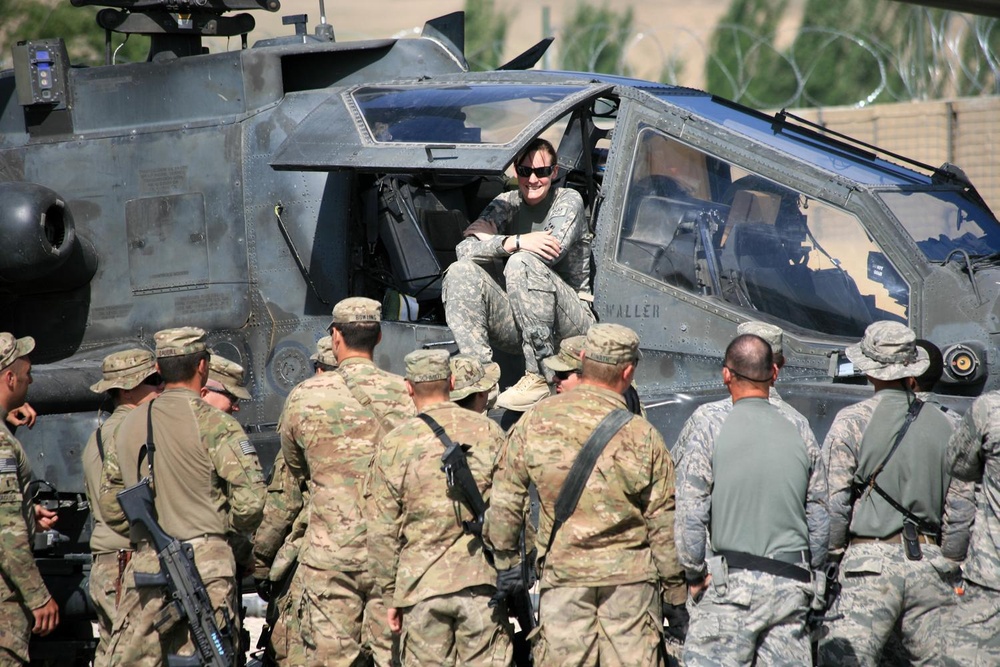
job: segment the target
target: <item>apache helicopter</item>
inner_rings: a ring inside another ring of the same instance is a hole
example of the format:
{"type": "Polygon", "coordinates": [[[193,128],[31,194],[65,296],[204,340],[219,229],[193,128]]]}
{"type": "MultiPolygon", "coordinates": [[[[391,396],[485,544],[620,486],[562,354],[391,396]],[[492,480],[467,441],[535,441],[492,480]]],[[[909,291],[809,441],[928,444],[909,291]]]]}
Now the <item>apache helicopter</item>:
{"type": "MultiPolygon", "coordinates": [[[[33,659],[67,664],[67,644],[84,660],[93,643],[80,582],[88,568],[86,516],[79,452],[97,423],[100,398],[89,391],[108,352],[151,342],[157,329],[189,324],[208,329],[213,350],[245,366],[252,399],[237,413],[268,465],[277,447],[275,424],[288,391],[311,373],[310,355],[329,322],[332,305],[348,295],[368,295],[386,303],[378,365],[400,373],[404,354],[421,346],[453,346],[441,303],[441,279],[464,229],[506,187],[513,159],[539,134],[558,146],[561,186],[577,188],[585,200],[592,231],[595,309],[601,321],[627,324],[640,334],[644,355],[636,378],[650,418],[671,442],[695,406],[723,396],[720,373],[722,354],[740,322],[758,318],[784,327],[786,364],[778,387],[823,436],[837,410],[868,392],[841,353],[872,321],[894,318],[943,348],[946,370],[938,390],[960,398],[1000,387],[1000,267],[1000,224],[961,170],[949,164],[936,169],[824,130],[786,112],[768,115],[693,89],[598,74],[530,71],[552,40],[543,41],[494,72],[471,72],[463,54],[464,26],[461,12],[427,22],[420,37],[339,43],[325,19],[311,36],[302,17],[290,17],[297,34],[247,44],[253,16],[230,11],[279,8],[278,0],[72,0],[75,5],[103,5],[96,22],[110,33],[149,35],[148,62],[73,68],[61,39],[28,40],[13,47],[14,68],[0,75],[0,329],[37,338],[30,402],[42,415],[34,429],[18,431],[36,474],[58,490],[59,530],[35,537],[40,563],[64,613],[57,649],[33,648],[33,659]],[[242,49],[204,54],[203,37],[241,36],[242,49]]],[[[508,383],[520,375],[517,359],[499,356],[508,383]]]]}

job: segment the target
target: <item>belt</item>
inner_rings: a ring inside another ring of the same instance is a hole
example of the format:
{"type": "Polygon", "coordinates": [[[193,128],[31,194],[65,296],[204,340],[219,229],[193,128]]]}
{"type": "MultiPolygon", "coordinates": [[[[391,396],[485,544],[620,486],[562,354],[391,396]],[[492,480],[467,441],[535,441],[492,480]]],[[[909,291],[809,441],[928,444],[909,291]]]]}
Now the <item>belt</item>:
{"type": "Polygon", "coordinates": [[[811,580],[811,574],[806,563],[808,556],[806,551],[782,552],[776,553],[769,557],[758,556],[743,552],[723,550],[719,550],[714,553],[724,557],[729,569],[741,569],[764,572],[777,576],[791,579],[808,584],[811,580]]]}
{"type": "MultiPolygon", "coordinates": [[[[901,531],[897,531],[889,536],[880,538],[859,536],[852,536],[850,539],[850,545],[859,544],[875,543],[896,544],[902,544],[902,535],[901,531]]],[[[918,533],[918,542],[930,545],[939,545],[935,536],[918,533]]]]}

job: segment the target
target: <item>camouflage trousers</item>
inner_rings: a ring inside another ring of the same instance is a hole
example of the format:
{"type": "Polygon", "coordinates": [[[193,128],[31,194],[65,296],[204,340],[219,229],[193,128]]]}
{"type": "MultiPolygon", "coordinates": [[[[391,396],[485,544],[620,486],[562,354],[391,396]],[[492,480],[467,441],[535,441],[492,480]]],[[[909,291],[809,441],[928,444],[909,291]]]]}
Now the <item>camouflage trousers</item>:
{"type": "Polygon", "coordinates": [[[948,635],[945,640],[944,664],[955,667],[986,667],[1000,665],[1000,591],[980,586],[970,581],[966,581],[964,594],[960,597],[957,605],[953,607],[948,635]]]}
{"type": "Polygon", "coordinates": [[[841,593],[830,614],[844,617],[829,622],[826,636],[819,642],[819,663],[830,666],[877,665],[884,647],[896,626],[901,629],[903,647],[913,665],[941,665],[942,629],[951,616],[949,609],[959,601],[951,582],[954,570],[943,558],[939,546],[921,544],[923,559],[919,561],[906,560],[901,543],[858,543],[849,546],[842,560],[840,572],[841,593]]]}
{"type": "MultiPolygon", "coordinates": [[[[29,657],[28,647],[31,630],[34,624],[34,619],[32,613],[20,600],[20,596],[15,593],[11,599],[0,601],[0,667],[4,667],[8,665],[17,666],[27,664],[29,657]]],[[[0,589],[6,587],[0,582],[0,589]]]]}
{"type": "Polygon", "coordinates": [[[811,602],[813,593],[812,585],[762,572],[739,569],[729,571],[725,581],[713,578],[699,602],[688,599],[690,619],[683,652],[684,664],[688,667],[727,665],[807,665],[812,662],[809,635],[805,627],[805,616],[811,602]]]}
{"type": "Polygon", "coordinates": [[[495,608],[489,608],[488,604],[496,589],[491,586],[474,586],[455,593],[430,598],[404,610],[401,642],[401,661],[408,667],[423,665],[458,666],[507,667],[512,660],[511,627],[507,618],[495,608]]]}
{"type": "Polygon", "coordinates": [[[113,625],[117,614],[117,588],[119,584],[119,552],[94,554],[93,558],[88,590],[96,611],[99,634],[99,641],[93,663],[94,667],[103,667],[109,663],[107,654],[113,625]]]}
{"type": "Polygon", "coordinates": [[[371,577],[365,572],[342,572],[318,569],[300,563],[295,577],[301,579],[301,636],[304,646],[305,664],[311,667],[332,666],[352,667],[367,664],[371,658],[377,667],[389,667],[398,663],[398,637],[394,637],[388,626],[386,609],[371,577]]]}
{"type": "MultiPolygon", "coordinates": [[[[135,587],[135,573],[155,574],[160,571],[156,553],[147,543],[137,549],[125,571],[123,581],[124,586],[108,650],[108,664],[113,667],[157,667],[166,664],[167,656],[173,654],[194,655],[196,651],[186,618],[172,618],[165,590],[159,587],[135,587]]],[[[208,537],[187,541],[193,546],[195,563],[209,596],[220,630],[224,625],[224,609],[231,622],[234,642],[239,635],[239,617],[237,611],[235,564],[232,550],[224,538],[208,537]]]]}
{"type": "Polygon", "coordinates": [[[528,252],[514,253],[507,261],[503,273],[503,285],[483,267],[470,260],[459,260],[450,266],[444,276],[442,297],[444,301],[446,318],[461,352],[474,355],[484,362],[492,360],[492,347],[513,353],[523,352],[527,372],[541,373],[540,360],[555,353],[556,343],[567,337],[584,334],[596,319],[589,304],[581,299],[576,291],[568,285],[538,257],[528,252]]]}
{"type": "Polygon", "coordinates": [[[561,667],[568,664],[583,667],[625,667],[662,665],[662,615],[657,585],[647,582],[614,586],[549,588],[542,591],[539,610],[540,622],[535,631],[533,654],[535,667],[561,667]]]}
{"type": "Polygon", "coordinates": [[[273,629],[270,642],[277,664],[283,667],[300,667],[306,664],[305,652],[301,636],[300,608],[303,593],[301,580],[294,576],[287,592],[274,601],[280,613],[273,629]]]}

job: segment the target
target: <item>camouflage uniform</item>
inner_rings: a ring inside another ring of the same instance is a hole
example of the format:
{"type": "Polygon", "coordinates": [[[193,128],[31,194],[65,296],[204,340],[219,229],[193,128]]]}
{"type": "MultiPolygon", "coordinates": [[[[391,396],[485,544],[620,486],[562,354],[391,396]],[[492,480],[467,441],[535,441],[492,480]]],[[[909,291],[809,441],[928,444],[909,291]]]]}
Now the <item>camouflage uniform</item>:
{"type": "MultiPolygon", "coordinates": [[[[712,571],[713,580],[701,601],[689,601],[691,620],[685,645],[684,658],[687,665],[750,664],[757,659],[766,664],[803,664],[809,660],[808,636],[803,632],[803,621],[811,600],[811,585],[751,569],[729,569],[728,576],[712,571]]],[[[734,403],[728,399],[701,406],[685,424],[674,450],[684,456],[679,464],[677,495],[676,537],[680,561],[692,577],[704,577],[708,550],[712,543],[707,530],[712,523],[712,505],[714,481],[719,463],[715,458],[716,445],[727,419],[734,411],[734,403]]],[[[817,570],[825,564],[829,531],[825,471],[819,447],[807,421],[785,404],[769,400],[756,407],[772,419],[787,419],[792,426],[792,443],[804,445],[805,462],[808,466],[808,482],[801,499],[807,530],[810,567],[817,570]]],[[[781,522],[787,523],[791,518],[782,516],[781,522]]],[[[756,557],[773,554],[755,553],[756,557]]],[[[741,411],[750,404],[740,405],[741,411]]]]}
{"type": "MultiPolygon", "coordinates": [[[[489,609],[496,573],[485,558],[481,539],[463,531],[462,521],[476,519],[449,486],[440,465],[444,446],[425,422],[413,417],[392,431],[381,443],[374,463],[369,503],[368,555],[370,572],[383,593],[386,607],[404,610],[400,655],[405,665],[508,665],[511,659],[510,628],[499,608],[489,609]]],[[[504,444],[504,433],[492,419],[446,401],[427,406],[424,412],[438,422],[453,442],[470,447],[466,452],[467,461],[481,493],[488,499],[493,462],[504,444]]],[[[408,380],[415,384],[451,378],[447,351],[419,350],[406,356],[408,380]]]]}
{"type": "MultiPolygon", "coordinates": [[[[122,515],[114,493],[139,482],[139,450],[147,438],[147,414],[152,413],[153,440],[156,445],[153,475],[158,523],[167,534],[192,546],[196,566],[207,589],[220,627],[227,613],[237,631],[236,564],[227,538],[230,533],[250,534],[260,522],[266,490],[256,452],[236,419],[206,404],[192,389],[170,386],[152,403],[130,412],[117,431],[115,456],[106,456],[99,508],[105,518],[122,515]]],[[[129,532],[138,549],[125,571],[125,591],[113,629],[109,653],[111,665],[162,665],[169,654],[192,654],[196,651],[183,618],[156,629],[154,624],[168,603],[164,591],[158,588],[136,588],[133,573],[158,573],[160,569],[155,550],[144,530],[135,527],[129,532]],[[156,632],[159,641],[150,641],[156,632]]],[[[194,327],[162,331],[155,334],[158,358],[187,355],[205,350],[204,332],[194,327]]]]}
{"type": "MultiPolygon", "coordinates": [[[[941,664],[941,627],[948,617],[948,607],[958,602],[952,586],[968,541],[968,526],[972,518],[971,485],[948,478],[943,444],[952,430],[948,421],[939,410],[922,410],[877,480],[904,507],[941,527],[940,547],[929,537],[921,536],[922,560],[908,560],[898,537],[904,518],[875,492],[856,492],[855,483],[862,482],[886,457],[911,399],[902,389],[884,388],[867,400],[840,410],[823,444],[828,467],[831,524],[830,547],[832,553],[843,553],[840,571],[841,594],[832,613],[844,616],[830,622],[818,649],[822,665],[874,665],[895,628],[900,628],[907,657],[918,664],[941,664]]],[[[891,381],[920,375],[927,367],[927,352],[914,346],[914,333],[899,323],[876,322],[867,329],[862,343],[848,348],[848,356],[858,369],[877,380],[891,381]]]]}
{"type": "Polygon", "coordinates": [[[540,361],[554,352],[554,340],[584,333],[595,320],[588,302],[590,298],[590,238],[581,195],[570,188],[553,188],[546,201],[536,206],[550,208],[546,216],[533,227],[524,206],[519,191],[503,193],[491,202],[476,221],[465,230],[465,239],[456,248],[458,260],[448,268],[443,281],[443,295],[447,322],[462,352],[475,355],[483,362],[491,361],[494,347],[512,353],[523,352],[527,372],[541,374],[540,361]],[[530,252],[507,252],[501,247],[505,236],[550,229],[563,248],[556,260],[544,260],[530,252]],[[475,232],[493,235],[485,241],[475,238],[475,232]]]}
{"type": "Polygon", "coordinates": [[[272,629],[270,646],[278,665],[300,665],[306,662],[300,638],[301,631],[298,614],[299,597],[293,596],[290,582],[285,591],[278,590],[298,559],[298,554],[307,523],[307,514],[304,510],[308,501],[297,478],[291,474],[280,450],[274,461],[263,514],[263,519],[253,538],[254,579],[269,582],[274,598],[268,603],[278,608],[279,616],[272,629]]]}
{"type": "MultiPolygon", "coordinates": [[[[484,531],[485,540],[495,549],[498,569],[506,569],[519,562],[519,539],[530,482],[537,486],[541,513],[535,545],[544,564],[541,579],[540,622],[534,645],[535,665],[657,665],[661,649],[662,617],[658,585],[665,585],[667,602],[682,604],[686,594],[673,540],[673,466],[659,432],[643,418],[635,415],[607,444],[586,484],[576,510],[555,537],[550,553],[544,552],[553,526],[555,500],[581,447],[601,420],[614,409],[627,409],[621,394],[601,386],[586,383],[570,392],[545,399],[524,415],[511,432],[497,469],[484,531]]],[[[632,331],[619,325],[605,324],[590,328],[585,349],[588,358],[612,363],[637,358],[638,339],[632,331]]]]}
{"type": "Polygon", "coordinates": [[[1000,392],[993,391],[978,398],[966,413],[947,447],[947,462],[956,478],[977,484],[975,517],[971,539],[964,565],[965,591],[954,611],[951,634],[946,640],[945,656],[948,664],[959,666],[984,666],[1000,664],[1000,536],[1000,433],[1000,392]]]}

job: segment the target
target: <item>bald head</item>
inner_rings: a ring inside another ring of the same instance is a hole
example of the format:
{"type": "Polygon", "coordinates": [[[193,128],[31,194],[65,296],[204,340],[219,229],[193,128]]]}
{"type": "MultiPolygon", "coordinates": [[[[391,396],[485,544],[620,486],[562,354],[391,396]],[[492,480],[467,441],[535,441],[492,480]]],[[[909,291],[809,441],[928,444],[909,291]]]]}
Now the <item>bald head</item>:
{"type": "Polygon", "coordinates": [[[773,368],[774,362],[771,346],[762,338],[753,334],[744,334],[736,337],[729,345],[726,350],[724,364],[737,379],[757,383],[771,383],[773,376],[773,368]]]}

